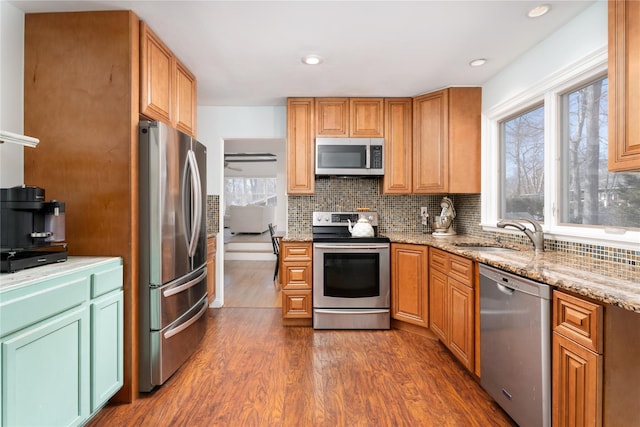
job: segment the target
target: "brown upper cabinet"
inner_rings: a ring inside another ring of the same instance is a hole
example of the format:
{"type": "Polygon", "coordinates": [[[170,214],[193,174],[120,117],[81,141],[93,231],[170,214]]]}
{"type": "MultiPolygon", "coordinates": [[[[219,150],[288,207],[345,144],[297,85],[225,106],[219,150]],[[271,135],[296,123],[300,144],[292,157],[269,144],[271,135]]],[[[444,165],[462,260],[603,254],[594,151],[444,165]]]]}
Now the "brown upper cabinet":
{"type": "Polygon", "coordinates": [[[288,195],[301,194],[314,194],[315,162],[314,156],[315,144],[314,136],[315,132],[314,121],[314,98],[287,98],[287,126],[286,149],[287,191],[288,195]]]}
{"type": "Polygon", "coordinates": [[[384,162],[385,174],[382,180],[382,194],[410,194],[412,189],[412,98],[389,98],[384,100],[385,134],[384,162]]]}
{"type": "Polygon", "coordinates": [[[323,137],[384,137],[384,98],[316,98],[315,102],[316,114],[316,136],[323,137]]]}
{"type": "Polygon", "coordinates": [[[141,78],[140,95],[140,112],[151,119],[165,122],[188,134],[195,136],[196,116],[196,78],[184,65],[180,63],[171,51],[153,32],[142,20],[140,26],[140,74],[141,78]]]}
{"type": "Polygon", "coordinates": [[[413,101],[413,143],[412,147],[413,169],[412,193],[417,194],[460,193],[480,193],[481,105],[481,87],[455,87],[415,97],[413,101]]]}
{"type": "Polygon", "coordinates": [[[609,57],[608,61],[609,85],[609,148],[608,167],[610,171],[640,171],[640,122],[637,118],[640,114],[640,32],[636,30],[640,27],[640,1],[609,0],[608,5],[609,57]]]}

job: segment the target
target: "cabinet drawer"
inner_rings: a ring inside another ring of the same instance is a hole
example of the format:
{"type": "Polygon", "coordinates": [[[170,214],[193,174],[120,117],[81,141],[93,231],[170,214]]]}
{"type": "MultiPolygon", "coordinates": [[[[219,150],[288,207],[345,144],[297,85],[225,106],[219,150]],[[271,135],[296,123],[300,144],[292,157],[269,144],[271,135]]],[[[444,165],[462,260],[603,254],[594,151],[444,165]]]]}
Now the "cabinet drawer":
{"type": "Polygon", "coordinates": [[[603,348],[603,306],[559,291],[554,291],[553,296],[553,325],[554,331],[572,340],[597,353],[602,354],[603,348]]]}
{"type": "Polygon", "coordinates": [[[473,261],[469,259],[452,254],[448,254],[448,261],[449,275],[455,278],[459,281],[468,286],[473,286],[473,275],[474,277],[473,261]]]}
{"type": "Polygon", "coordinates": [[[434,248],[430,248],[430,267],[439,269],[444,272],[448,271],[447,270],[448,256],[447,252],[434,248]]]}
{"type": "Polygon", "coordinates": [[[299,289],[312,290],[312,261],[307,262],[300,262],[296,263],[288,262],[283,262],[283,271],[280,273],[283,274],[283,279],[284,289],[299,289]]]}
{"type": "Polygon", "coordinates": [[[27,298],[19,297],[0,301],[0,337],[4,336],[23,328],[63,312],[84,303],[88,299],[89,275],[85,273],[68,276],[63,279],[53,279],[39,284],[37,290],[27,298]]]}
{"type": "Polygon", "coordinates": [[[312,260],[312,248],[311,244],[304,244],[296,243],[282,242],[281,252],[282,252],[283,261],[308,261],[312,260]]]}
{"type": "Polygon", "coordinates": [[[121,289],[123,285],[123,268],[121,265],[101,272],[95,273],[91,275],[91,298],[95,298],[115,290],[121,289]]]}
{"type": "Polygon", "coordinates": [[[282,314],[283,318],[312,318],[312,290],[290,290],[284,289],[282,292],[282,314]]]}

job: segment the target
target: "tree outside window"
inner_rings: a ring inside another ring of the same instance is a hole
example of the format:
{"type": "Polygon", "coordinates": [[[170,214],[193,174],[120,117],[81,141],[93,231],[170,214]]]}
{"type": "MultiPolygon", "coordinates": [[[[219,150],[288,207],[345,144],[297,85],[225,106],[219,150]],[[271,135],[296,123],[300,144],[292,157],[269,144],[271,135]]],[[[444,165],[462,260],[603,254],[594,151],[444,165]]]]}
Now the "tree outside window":
{"type": "Polygon", "coordinates": [[[503,219],[528,218],[544,222],[544,106],[539,106],[500,123],[502,146],[502,166],[503,170],[501,190],[501,210],[500,214],[503,219]]]}
{"type": "Polygon", "coordinates": [[[561,222],[566,224],[619,227],[640,227],[640,173],[612,173],[607,170],[608,149],[608,80],[605,76],[562,96],[562,152],[561,170],[562,182],[559,200],[561,222]]]}

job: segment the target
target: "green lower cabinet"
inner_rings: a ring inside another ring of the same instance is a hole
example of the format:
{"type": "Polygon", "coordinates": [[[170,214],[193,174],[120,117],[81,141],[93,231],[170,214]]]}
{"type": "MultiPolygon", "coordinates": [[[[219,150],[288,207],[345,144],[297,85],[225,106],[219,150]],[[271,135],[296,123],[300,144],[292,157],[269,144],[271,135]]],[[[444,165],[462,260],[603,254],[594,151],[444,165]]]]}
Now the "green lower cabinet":
{"type": "Polygon", "coordinates": [[[119,291],[91,301],[91,413],[98,410],[123,386],[123,292],[119,291]]]}
{"type": "Polygon", "coordinates": [[[91,257],[70,258],[64,265],[44,266],[28,271],[0,276],[0,321],[0,427],[27,426],[81,426],[123,386],[123,268],[121,258],[91,257]]]}
{"type": "Polygon", "coordinates": [[[88,390],[90,385],[88,344],[89,340],[89,312],[85,305],[16,333],[2,341],[2,426],[64,426],[81,424],[89,414],[88,390]]]}

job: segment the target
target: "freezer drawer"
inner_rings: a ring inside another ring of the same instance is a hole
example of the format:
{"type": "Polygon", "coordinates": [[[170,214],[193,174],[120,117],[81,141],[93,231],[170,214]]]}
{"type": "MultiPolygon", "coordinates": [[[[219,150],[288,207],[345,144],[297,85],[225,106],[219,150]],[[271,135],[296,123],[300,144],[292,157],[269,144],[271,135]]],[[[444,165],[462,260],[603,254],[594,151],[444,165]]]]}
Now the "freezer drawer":
{"type": "Polygon", "coordinates": [[[150,330],[156,331],[164,328],[173,322],[189,310],[201,300],[203,296],[207,294],[207,286],[206,282],[207,276],[206,266],[201,269],[185,277],[179,279],[161,287],[150,289],[150,330]]]}
{"type": "Polygon", "coordinates": [[[165,382],[193,353],[200,343],[206,331],[206,315],[208,307],[206,294],[200,302],[184,315],[173,323],[161,330],[151,332],[151,355],[152,359],[151,372],[151,381],[153,385],[159,385],[165,382]]]}

